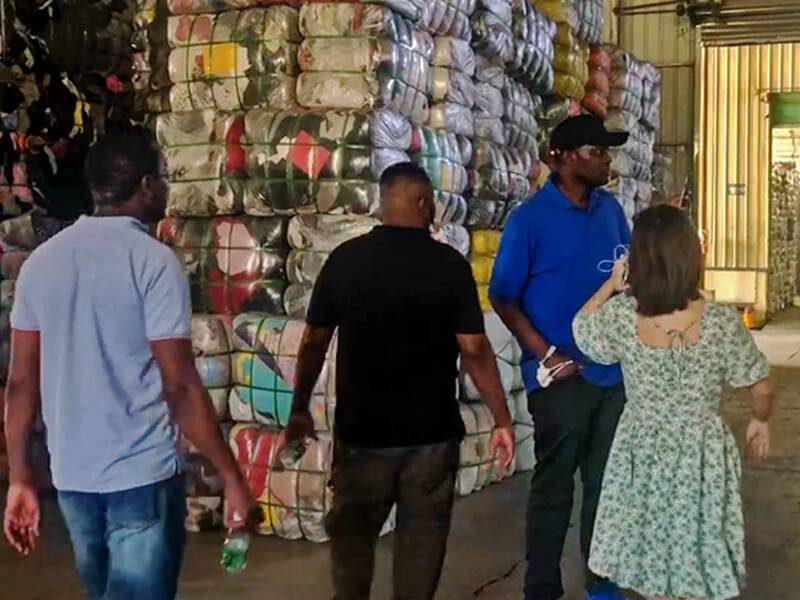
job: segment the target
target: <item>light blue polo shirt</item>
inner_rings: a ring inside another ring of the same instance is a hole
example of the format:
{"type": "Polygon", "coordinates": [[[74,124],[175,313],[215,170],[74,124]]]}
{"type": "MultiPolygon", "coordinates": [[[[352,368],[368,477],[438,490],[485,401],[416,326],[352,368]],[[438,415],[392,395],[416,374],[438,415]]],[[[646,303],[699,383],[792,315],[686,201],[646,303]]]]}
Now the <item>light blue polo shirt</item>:
{"type": "Polygon", "coordinates": [[[17,283],[10,323],[14,329],[41,332],[41,386],[42,408],[55,488],[61,491],[105,493],[121,491],[161,481],[175,475],[177,468],[177,434],[163,396],[161,375],[150,348],[150,341],[190,337],[190,299],[187,278],[172,251],[148,235],[145,225],[130,217],[84,217],[37,249],[24,264],[17,283]]]}
{"type": "MultiPolygon", "coordinates": [[[[608,278],[615,258],[620,255],[619,249],[629,246],[631,235],[623,210],[613,195],[599,187],[591,193],[587,209],[583,210],[572,203],[551,179],[537,194],[513,213],[503,233],[499,251],[495,261],[489,292],[492,298],[519,304],[533,325],[546,341],[577,362],[582,376],[589,382],[599,386],[613,386],[623,381],[619,365],[606,366],[591,362],[578,349],[572,334],[572,322],[578,311],[608,278]]],[[[535,375],[540,361],[533,355],[524,351],[522,369],[527,391],[533,391],[539,388],[535,375]]]]}

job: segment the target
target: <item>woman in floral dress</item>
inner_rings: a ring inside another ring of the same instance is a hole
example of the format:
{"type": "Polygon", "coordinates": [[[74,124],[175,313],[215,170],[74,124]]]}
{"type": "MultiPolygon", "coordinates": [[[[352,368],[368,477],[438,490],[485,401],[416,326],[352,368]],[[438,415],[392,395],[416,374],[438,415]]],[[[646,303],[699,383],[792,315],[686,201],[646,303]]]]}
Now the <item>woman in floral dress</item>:
{"type": "Polygon", "coordinates": [[[676,208],[665,205],[649,209],[639,216],[633,235],[629,257],[618,262],[611,277],[574,319],[573,328],[578,347],[592,360],[603,363],[621,362],[628,398],[606,468],[589,561],[591,571],[650,598],[724,600],[738,596],[745,577],[744,534],[740,485],[740,459],[735,440],[719,414],[724,384],[749,389],[753,399],[753,415],[747,431],[748,454],[762,460],[769,451],[768,421],[772,403],[767,361],[740,320],[735,309],[705,301],[698,290],[702,262],[699,240],[688,217],[676,208]]]}

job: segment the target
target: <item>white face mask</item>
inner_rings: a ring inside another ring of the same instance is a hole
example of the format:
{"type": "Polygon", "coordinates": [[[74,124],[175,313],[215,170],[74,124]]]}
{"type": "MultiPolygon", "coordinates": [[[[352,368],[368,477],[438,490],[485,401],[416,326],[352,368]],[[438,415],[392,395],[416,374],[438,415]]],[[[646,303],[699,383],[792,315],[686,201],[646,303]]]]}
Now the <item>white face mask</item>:
{"type": "Polygon", "coordinates": [[[551,367],[548,367],[544,364],[556,353],[556,347],[550,346],[545,356],[540,362],[537,371],[537,380],[541,388],[546,388],[552,383],[555,377],[560,371],[573,363],[572,359],[557,364],[551,367]]]}

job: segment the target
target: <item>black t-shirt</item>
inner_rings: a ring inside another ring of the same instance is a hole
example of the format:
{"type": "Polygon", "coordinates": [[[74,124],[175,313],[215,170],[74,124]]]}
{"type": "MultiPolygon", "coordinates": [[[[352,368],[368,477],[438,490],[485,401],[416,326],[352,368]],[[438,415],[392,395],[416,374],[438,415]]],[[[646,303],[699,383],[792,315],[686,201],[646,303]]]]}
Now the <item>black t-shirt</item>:
{"type": "Polygon", "coordinates": [[[307,321],[313,326],[338,327],[336,437],[347,443],[369,447],[402,447],[437,443],[462,437],[464,430],[457,403],[456,390],[458,348],[456,334],[479,334],[485,331],[475,283],[468,263],[456,250],[431,238],[427,230],[381,226],[366,235],[344,244],[332,253],[318,277],[309,307],[307,321]]]}

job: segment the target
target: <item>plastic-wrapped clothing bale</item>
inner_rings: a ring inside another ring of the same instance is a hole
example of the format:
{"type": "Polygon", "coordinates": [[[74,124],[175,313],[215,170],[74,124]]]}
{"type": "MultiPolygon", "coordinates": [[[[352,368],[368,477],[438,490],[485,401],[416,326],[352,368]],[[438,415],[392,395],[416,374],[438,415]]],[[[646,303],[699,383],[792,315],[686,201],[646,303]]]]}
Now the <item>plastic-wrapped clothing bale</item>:
{"type": "Polygon", "coordinates": [[[466,433],[461,445],[459,470],[456,480],[456,493],[460,496],[465,496],[481,490],[489,485],[500,481],[511,473],[504,470],[500,457],[492,457],[489,452],[491,437],[494,426],[494,420],[487,406],[481,403],[473,404],[463,404],[459,406],[466,433]]]}
{"type": "Polygon", "coordinates": [[[504,64],[512,62],[515,56],[515,49],[512,28],[512,0],[477,0],[477,10],[473,13],[471,21],[472,27],[472,44],[476,52],[490,59],[495,59],[504,64]]]}
{"type": "Polygon", "coordinates": [[[475,54],[468,41],[452,37],[446,37],[443,36],[434,38],[434,49],[431,60],[432,67],[441,67],[459,71],[471,76],[475,75],[476,64],[476,59],[475,54]]]}
{"type": "Polygon", "coordinates": [[[397,113],[387,110],[365,111],[335,110],[303,112],[294,111],[278,112],[256,109],[246,113],[247,160],[249,177],[244,202],[245,213],[257,216],[277,214],[291,215],[305,213],[351,213],[368,215],[376,213],[379,207],[379,178],[386,167],[409,160],[407,151],[411,143],[412,132],[410,123],[397,113]]]}
{"type": "Polygon", "coordinates": [[[606,119],[608,112],[610,85],[609,73],[610,69],[610,59],[605,49],[598,44],[590,48],[589,69],[589,78],[586,85],[586,92],[582,102],[582,106],[596,115],[606,119]]]}
{"type": "Polygon", "coordinates": [[[604,25],[604,5],[603,0],[573,0],[575,5],[578,20],[577,29],[577,35],[583,40],[590,44],[596,44],[600,43],[602,37],[604,25]]]}
{"type": "Polygon", "coordinates": [[[431,178],[435,190],[443,194],[436,194],[437,206],[435,221],[439,223],[451,223],[462,224],[466,216],[466,203],[461,196],[468,186],[468,174],[465,166],[468,162],[462,154],[462,146],[454,134],[426,127],[415,127],[410,155],[412,159],[425,169],[431,178]]]}
{"type": "Polygon", "coordinates": [[[514,148],[523,151],[538,154],[538,125],[535,117],[541,112],[541,102],[538,97],[534,98],[528,90],[522,85],[508,77],[504,90],[504,111],[505,145],[510,148],[514,148]]]}
{"type": "Polygon", "coordinates": [[[242,139],[244,131],[244,119],[241,113],[222,113],[207,109],[200,111],[162,114],[155,118],[154,127],[157,140],[163,152],[170,182],[167,205],[167,215],[179,217],[201,217],[241,213],[245,183],[244,178],[246,164],[242,139]]]}
{"type": "Polygon", "coordinates": [[[194,314],[191,320],[191,337],[193,353],[195,358],[195,365],[201,377],[204,386],[209,392],[218,419],[223,420],[228,417],[228,400],[232,384],[231,369],[231,357],[232,349],[231,344],[230,319],[217,315],[194,314]]]}
{"type": "Polygon", "coordinates": [[[585,86],[588,80],[588,67],[589,49],[585,42],[576,40],[568,26],[564,24],[559,24],[557,29],[554,68],[555,73],[554,77],[553,92],[562,96],[573,99],[578,102],[582,100],[585,93],[585,86]]]}
{"type": "Polygon", "coordinates": [[[167,0],[167,7],[170,13],[174,15],[206,13],[214,13],[231,10],[241,10],[256,7],[261,7],[269,5],[286,5],[298,7],[308,0],[167,0]]]}
{"type": "Polygon", "coordinates": [[[561,24],[565,24],[575,31],[579,27],[579,16],[575,6],[574,0],[533,0],[535,7],[541,12],[552,20],[561,24]]]}
{"type": "MultiPolygon", "coordinates": [[[[212,531],[221,527],[223,520],[222,499],[224,492],[224,483],[221,475],[210,460],[203,456],[193,444],[185,436],[181,436],[178,447],[182,471],[185,475],[187,502],[187,511],[185,519],[185,527],[187,531],[196,532],[212,531]]],[[[222,423],[220,427],[223,438],[228,440],[231,424],[222,423]]]]}
{"type": "Polygon", "coordinates": [[[492,310],[488,294],[488,290],[495,258],[499,247],[500,239],[500,232],[491,230],[473,230],[470,234],[471,238],[470,247],[470,262],[472,270],[478,289],[479,299],[483,310],[488,311],[492,310]]]}
{"type": "MultiPolygon", "coordinates": [[[[305,325],[305,321],[264,315],[244,313],[235,317],[233,327],[233,373],[234,387],[231,393],[229,408],[231,416],[236,422],[253,422],[286,427],[290,415],[297,360],[305,325]]],[[[335,339],[329,350],[321,373],[312,392],[311,409],[317,431],[332,431],[335,405],[335,366],[336,346],[335,339]]]]}
{"type": "Polygon", "coordinates": [[[431,235],[433,239],[450,246],[455,249],[465,257],[468,256],[470,249],[470,237],[469,233],[463,226],[454,224],[446,224],[442,225],[436,225],[432,226],[431,235]]]}
{"type": "Polygon", "coordinates": [[[548,93],[552,90],[554,74],[553,69],[554,54],[555,50],[553,41],[556,31],[555,23],[536,9],[528,0],[513,0],[513,25],[514,57],[509,66],[510,75],[521,81],[531,88],[535,93],[542,94],[548,93]]]}
{"type": "MultiPolygon", "coordinates": [[[[514,368],[521,361],[521,353],[512,333],[508,329],[497,314],[493,312],[485,312],[484,317],[486,334],[489,340],[497,362],[503,388],[507,393],[524,386],[521,377],[521,371],[514,368]]],[[[494,258],[484,255],[477,255],[473,252],[471,263],[476,280],[488,285],[494,258]]],[[[462,368],[460,389],[462,402],[481,402],[481,395],[471,378],[462,368]]]]}
{"type": "Polygon", "coordinates": [[[486,140],[476,140],[472,168],[472,196],[469,200],[469,211],[466,225],[471,229],[483,229],[495,227],[501,221],[510,192],[509,170],[507,156],[502,147],[486,140]]]}
{"type": "Polygon", "coordinates": [[[476,7],[476,0],[431,0],[426,3],[426,13],[420,25],[434,36],[449,36],[466,40],[471,39],[471,29],[470,18],[476,7]]]}
{"type": "Polygon", "coordinates": [[[533,470],[536,463],[534,433],[534,423],[528,407],[528,399],[525,390],[520,390],[512,393],[512,398],[514,405],[514,409],[513,417],[516,445],[515,472],[525,472],[533,470]]]}
{"type": "Polygon", "coordinates": [[[299,53],[300,66],[303,71],[298,82],[298,102],[306,108],[334,108],[357,109],[388,108],[408,117],[416,123],[424,124],[428,119],[429,107],[428,90],[433,41],[428,33],[417,30],[412,22],[383,7],[375,5],[330,3],[326,4],[307,4],[301,8],[300,29],[305,38],[299,53]]]}
{"type": "MultiPolygon", "coordinates": [[[[333,452],[333,441],[329,435],[321,434],[318,439],[310,442],[299,462],[287,468],[281,467],[275,450],[280,430],[271,427],[252,424],[236,424],[230,432],[229,444],[251,492],[263,509],[264,521],[256,528],[261,535],[273,535],[286,539],[301,539],[317,542],[324,542],[328,539],[325,529],[325,518],[332,506],[333,492],[329,485],[333,452]]],[[[394,508],[382,529],[381,536],[390,533],[395,527],[395,513],[394,508]]]]}
{"type": "Polygon", "coordinates": [[[496,144],[504,144],[506,135],[503,120],[506,104],[503,94],[503,87],[498,88],[489,82],[478,82],[476,86],[476,97],[474,122],[475,126],[475,137],[482,140],[486,140],[496,144]]]}
{"type": "Polygon", "coordinates": [[[472,110],[474,104],[476,91],[472,78],[463,72],[441,67],[432,67],[430,78],[430,90],[432,102],[427,123],[430,127],[447,131],[468,137],[474,137],[474,118],[472,110]]]}
{"type": "Polygon", "coordinates": [[[261,219],[249,217],[215,217],[211,218],[183,219],[169,218],[159,223],[158,236],[161,241],[172,247],[184,267],[190,282],[193,309],[198,312],[218,314],[238,314],[245,311],[260,311],[280,315],[283,311],[283,294],[286,287],[285,271],[286,247],[286,220],[279,217],[261,219]]]}
{"type": "Polygon", "coordinates": [[[169,109],[175,112],[208,108],[231,111],[259,106],[284,109],[295,104],[296,77],[299,72],[297,61],[298,44],[301,40],[298,28],[298,10],[287,6],[273,6],[266,8],[254,8],[210,14],[194,14],[169,17],[167,27],[167,43],[170,49],[167,59],[166,69],[154,69],[150,76],[150,86],[155,89],[169,88],[169,109]]]}
{"type": "Polygon", "coordinates": [[[368,8],[373,5],[390,10],[417,25],[425,27],[428,19],[431,17],[429,8],[430,0],[306,0],[311,4],[317,3],[324,4],[354,4],[362,7],[365,12],[372,9],[368,8]]]}
{"type": "Polygon", "coordinates": [[[646,126],[653,130],[659,129],[660,121],[660,101],[661,73],[657,67],[649,63],[644,63],[644,79],[643,108],[642,123],[646,126]]]}

